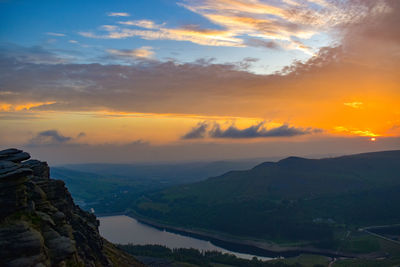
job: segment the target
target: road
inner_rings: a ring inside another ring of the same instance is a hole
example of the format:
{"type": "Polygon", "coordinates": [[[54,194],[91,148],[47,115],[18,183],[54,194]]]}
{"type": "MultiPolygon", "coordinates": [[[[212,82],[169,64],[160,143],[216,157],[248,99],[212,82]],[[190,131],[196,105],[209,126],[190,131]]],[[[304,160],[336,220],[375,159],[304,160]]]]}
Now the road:
{"type": "Polygon", "coordinates": [[[332,259],[329,264],[328,267],[332,267],[333,265],[337,260],[337,258],[332,258],[332,259]]]}
{"type": "Polygon", "coordinates": [[[369,234],[374,236],[385,240],[396,244],[399,245],[400,245],[400,242],[386,237],[375,233],[369,231],[364,228],[365,229],[360,230],[363,231],[369,234]]]}

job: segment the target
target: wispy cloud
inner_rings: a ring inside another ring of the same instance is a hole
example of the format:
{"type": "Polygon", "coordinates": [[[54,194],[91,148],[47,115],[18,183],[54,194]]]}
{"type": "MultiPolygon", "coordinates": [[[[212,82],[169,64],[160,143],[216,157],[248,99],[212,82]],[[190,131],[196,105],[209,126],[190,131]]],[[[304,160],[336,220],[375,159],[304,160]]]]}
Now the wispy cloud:
{"type": "Polygon", "coordinates": [[[106,51],[110,54],[117,57],[123,58],[144,59],[151,59],[154,55],[154,51],[152,51],[153,48],[148,46],[144,46],[142,47],[137,49],[129,50],[125,50],[109,49],[106,51]]]}
{"type": "Polygon", "coordinates": [[[45,34],[52,36],[58,37],[62,37],[66,36],[66,35],[62,33],[48,32],[45,34]]]}
{"type": "Polygon", "coordinates": [[[129,13],[123,12],[111,12],[107,13],[107,16],[116,17],[129,17],[130,15],[129,13]]]}
{"type": "Polygon", "coordinates": [[[141,25],[143,26],[135,25],[144,29],[115,28],[113,29],[103,29],[109,32],[102,34],[98,34],[91,32],[79,32],[80,35],[88,38],[109,39],[123,39],[133,37],[138,37],[147,40],[164,40],[187,41],[201,45],[214,46],[221,46],[244,47],[243,40],[239,38],[234,37],[233,34],[228,31],[223,30],[205,29],[201,29],[196,26],[187,26],[183,28],[161,28],[154,30],[147,29],[148,25],[141,25]]]}
{"type": "Polygon", "coordinates": [[[150,20],[133,20],[131,21],[119,21],[118,23],[122,25],[136,26],[138,27],[150,29],[158,29],[162,28],[165,24],[164,22],[162,25],[158,25],[154,22],[150,20]]]}
{"type": "MultiPolygon", "coordinates": [[[[151,20],[118,21],[121,26],[133,26],[141,29],[115,27],[107,29],[108,33],[104,34],[89,32],[80,32],[82,36],[91,38],[119,39],[137,37],[148,40],[166,40],[187,41],[201,45],[243,47],[248,46],[263,47],[271,49],[281,48],[288,50],[299,50],[314,56],[313,48],[303,43],[318,33],[329,31],[339,26],[358,22],[371,13],[377,13],[386,12],[384,8],[376,8],[384,6],[384,2],[378,1],[370,7],[370,3],[316,0],[305,1],[301,0],[269,1],[253,0],[186,0],[177,4],[209,20],[216,27],[210,28],[202,28],[197,25],[188,25],[177,28],[169,28],[162,24],[157,24],[151,20]]],[[[108,13],[117,15],[127,13],[108,13]]]]}
{"type": "MultiPolygon", "coordinates": [[[[235,36],[247,36],[251,38],[258,38],[262,40],[279,42],[283,48],[301,50],[307,53],[311,53],[311,48],[303,44],[302,40],[306,40],[318,33],[322,32],[326,32],[340,25],[357,22],[366,17],[369,10],[365,5],[359,2],[355,3],[350,2],[317,0],[307,1],[298,0],[280,1],[240,0],[207,0],[201,1],[191,0],[187,0],[179,4],[191,11],[200,15],[206,18],[213,23],[222,27],[231,33],[235,36]]],[[[375,5],[382,5],[382,1],[378,1],[375,5]]]]}
{"type": "Polygon", "coordinates": [[[103,25],[99,28],[106,31],[113,31],[118,30],[118,26],[112,25],[103,25]]]}

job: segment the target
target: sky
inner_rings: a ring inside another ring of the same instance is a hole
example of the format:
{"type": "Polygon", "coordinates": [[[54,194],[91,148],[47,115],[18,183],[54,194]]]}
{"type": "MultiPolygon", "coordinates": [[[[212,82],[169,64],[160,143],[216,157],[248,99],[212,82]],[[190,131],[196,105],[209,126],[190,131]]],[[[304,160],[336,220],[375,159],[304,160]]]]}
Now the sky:
{"type": "Polygon", "coordinates": [[[35,157],[47,160],[52,164],[92,162],[124,162],[201,161],[230,159],[284,157],[291,155],[316,157],[384,150],[400,149],[400,2],[396,0],[121,0],[50,1],[3,0],[0,4],[0,142],[0,148],[18,147],[30,152],[35,157]]]}

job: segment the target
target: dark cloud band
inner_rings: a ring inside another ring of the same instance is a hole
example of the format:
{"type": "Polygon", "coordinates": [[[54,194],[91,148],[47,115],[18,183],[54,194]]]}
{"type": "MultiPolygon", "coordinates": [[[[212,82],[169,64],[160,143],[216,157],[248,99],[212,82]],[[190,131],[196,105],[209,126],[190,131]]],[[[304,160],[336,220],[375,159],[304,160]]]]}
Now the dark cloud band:
{"type": "Polygon", "coordinates": [[[279,137],[291,137],[316,133],[322,132],[322,129],[304,128],[299,128],[285,124],[278,127],[267,129],[265,128],[265,124],[264,122],[253,125],[243,129],[240,129],[233,125],[225,129],[221,129],[221,127],[217,122],[210,130],[207,122],[203,122],[192,128],[189,132],[182,136],[182,139],[197,139],[204,138],[207,136],[211,138],[224,138],[237,139],[256,138],[279,137]]]}

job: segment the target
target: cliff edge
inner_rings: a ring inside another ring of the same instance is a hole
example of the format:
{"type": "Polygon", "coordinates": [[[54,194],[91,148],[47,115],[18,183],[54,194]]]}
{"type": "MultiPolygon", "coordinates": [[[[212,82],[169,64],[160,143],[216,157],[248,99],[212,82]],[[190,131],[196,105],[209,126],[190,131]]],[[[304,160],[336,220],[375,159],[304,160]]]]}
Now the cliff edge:
{"type": "Polygon", "coordinates": [[[99,222],[94,215],[80,209],[74,202],[63,181],[51,179],[49,175],[49,167],[46,162],[31,159],[29,154],[17,149],[0,150],[0,266],[33,266],[37,267],[52,266],[144,266],[131,256],[121,251],[100,236],[98,230],[99,222]]]}

